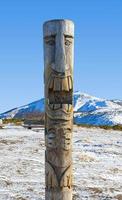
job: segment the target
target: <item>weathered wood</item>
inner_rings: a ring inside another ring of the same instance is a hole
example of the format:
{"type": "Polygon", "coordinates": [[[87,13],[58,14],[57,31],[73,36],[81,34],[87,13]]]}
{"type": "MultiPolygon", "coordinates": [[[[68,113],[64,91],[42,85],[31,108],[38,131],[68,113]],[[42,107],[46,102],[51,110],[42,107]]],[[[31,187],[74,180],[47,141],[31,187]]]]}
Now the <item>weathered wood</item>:
{"type": "Polygon", "coordinates": [[[44,72],[45,94],[45,142],[46,146],[45,157],[45,181],[46,185],[45,192],[45,200],[72,200],[72,138],[73,116],[73,61],[74,39],[74,25],[72,21],[68,20],[53,20],[44,23],[43,32],[44,30],[44,72]]]}

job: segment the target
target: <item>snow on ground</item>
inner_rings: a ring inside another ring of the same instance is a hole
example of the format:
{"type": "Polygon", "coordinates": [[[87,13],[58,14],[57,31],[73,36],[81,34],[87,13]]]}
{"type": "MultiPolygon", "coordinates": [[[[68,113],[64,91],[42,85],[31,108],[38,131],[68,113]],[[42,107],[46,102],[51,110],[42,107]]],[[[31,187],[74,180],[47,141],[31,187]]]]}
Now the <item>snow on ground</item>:
{"type": "MultiPolygon", "coordinates": [[[[74,128],[73,147],[73,168],[74,173],[73,200],[122,200],[122,161],[121,157],[122,145],[122,132],[116,131],[105,130],[97,128],[88,129],[75,126],[74,128]]],[[[44,181],[44,148],[45,150],[44,141],[44,129],[27,130],[22,127],[7,127],[0,130],[0,200],[44,200],[44,194],[45,190],[44,181]]]]}

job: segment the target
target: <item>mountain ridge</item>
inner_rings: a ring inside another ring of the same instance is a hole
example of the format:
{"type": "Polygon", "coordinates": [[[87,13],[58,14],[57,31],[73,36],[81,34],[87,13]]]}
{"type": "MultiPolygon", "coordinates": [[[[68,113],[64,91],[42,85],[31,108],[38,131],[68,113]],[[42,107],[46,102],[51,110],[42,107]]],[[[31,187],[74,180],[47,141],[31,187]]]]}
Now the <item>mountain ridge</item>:
{"type": "MultiPolygon", "coordinates": [[[[122,101],[120,100],[108,100],[100,98],[95,97],[85,93],[79,92],[81,91],[77,91],[75,92],[74,93],[74,123],[79,124],[95,125],[99,126],[104,125],[108,125],[110,126],[115,125],[122,124],[122,101]]],[[[1,114],[0,113],[0,118],[24,118],[25,115],[29,113],[38,112],[44,112],[44,98],[41,98],[41,99],[17,108],[13,109],[10,110],[1,114]]]]}

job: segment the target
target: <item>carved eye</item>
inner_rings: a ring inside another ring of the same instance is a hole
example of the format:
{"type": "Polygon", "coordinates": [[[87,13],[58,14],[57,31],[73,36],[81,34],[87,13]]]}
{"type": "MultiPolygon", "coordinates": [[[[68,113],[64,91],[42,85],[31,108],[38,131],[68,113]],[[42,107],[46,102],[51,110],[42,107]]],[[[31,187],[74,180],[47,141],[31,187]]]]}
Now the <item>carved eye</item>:
{"type": "Polygon", "coordinates": [[[65,39],[65,44],[66,46],[70,46],[72,44],[73,36],[69,35],[64,35],[65,39]]]}
{"type": "Polygon", "coordinates": [[[70,46],[71,42],[72,41],[66,40],[65,43],[66,46],[70,46]]]}
{"type": "Polygon", "coordinates": [[[46,44],[50,45],[51,46],[55,45],[55,36],[48,36],[50,37],[45,37],[45,40],[46,44]]]}
{"type": "Polygon", "coordinates": [[[51,132],[48,134],[48,139],[55,139],[56,137],[55,133],[51,132]]]}
{"type": "Polygon", "coordinates": [[[55,45],[55,40],[50,40],[46,42],[48,44],[52,46],[53,45],[55,45]]]}

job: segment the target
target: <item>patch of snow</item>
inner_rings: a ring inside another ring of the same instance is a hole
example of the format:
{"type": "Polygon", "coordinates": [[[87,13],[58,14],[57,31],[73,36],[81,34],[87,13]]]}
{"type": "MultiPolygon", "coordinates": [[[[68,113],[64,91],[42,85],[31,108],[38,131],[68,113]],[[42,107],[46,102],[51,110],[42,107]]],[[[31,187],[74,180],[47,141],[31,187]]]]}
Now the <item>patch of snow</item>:
{"type": "MultiPolygon", "coordinates": [[[[121,188],[122,184],[122,179],[121,175],[122,169],[121,155],[122,143],[122,132],[109,130],[109,131],[97,128],[88,129],[74,126],[73,137],[73,174],[74,178],[73,185],[73,199],[81,200],[111,200],[120,200],[122,196],[121,188]]],[[[10,126],[6,126],[4,129],[0,130],[0,200],[44,200],[45,185],[44,168],[45,168],[44,161],[45,148],[44,135],[44,129],[37,130],[27,130],[22,127],[10,126]]]]}

